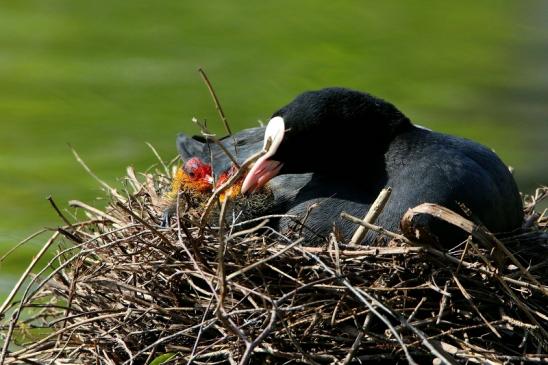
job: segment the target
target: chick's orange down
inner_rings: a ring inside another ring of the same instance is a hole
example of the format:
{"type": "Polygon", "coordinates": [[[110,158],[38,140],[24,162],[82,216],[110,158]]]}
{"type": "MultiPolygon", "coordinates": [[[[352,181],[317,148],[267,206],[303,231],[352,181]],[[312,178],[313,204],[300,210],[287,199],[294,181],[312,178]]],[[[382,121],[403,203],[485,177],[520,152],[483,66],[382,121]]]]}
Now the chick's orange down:
{"type": "MultiPolygon", "coordinates": [[[[230,186],[230,187],[220,194],[219,199],[223,203],[228,196],[233,198],[237,196],[241,193],[242,184],[243,184],[244,177],[243,176],[230,186]]],[[[218,180],[216,184],[216,190],[227,181],[237,172],[237,168],[233,165],[230,169],[224,172],[220,175],[218,180]]]]}

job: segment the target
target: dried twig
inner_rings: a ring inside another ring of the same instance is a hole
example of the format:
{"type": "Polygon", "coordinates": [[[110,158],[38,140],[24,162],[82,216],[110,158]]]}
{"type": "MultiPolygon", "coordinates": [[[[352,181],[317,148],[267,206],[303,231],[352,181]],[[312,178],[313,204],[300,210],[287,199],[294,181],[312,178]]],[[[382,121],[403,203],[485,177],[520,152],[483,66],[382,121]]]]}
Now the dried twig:
{"type": "Polygon", "coordinates": [[[80,164],[92,178],[93,178],[114,197],[121,201],[125,201],[124,197],[120,195],[117,191],[97,176],[87,165],[72,146],[69,145],[70,148],[72,152],[76,159],[80,164]]]}
{"type": "MultiPolygon", "coordinates": [[[[363,220],[363,222],[369,223],[373,224],[384,208],[385,205],[389,198],[392,191],[390,187],[385,187],[387,188],[382,189],[378,196],[373,203],[370,208],[363,220]]],[[[367,226],[360,225],[352,237],[350,243],[355,245],[360,243],[364,238],[367,232],[367,226]]]]}
{"type": "MultiPolygon", "coordinates": [[[[15,296],[19,289],[27,278],[37,263],[44,255],[55,241],[59,234],[59,232],[55,232],[49,240],[45,243],[37,254],[33,258],[31,262],[28,266],[4,301],[0,308],[0,320],[6,309],[15,296]]],[[[7,339],[6,342],[10,342],[7,339]]]]}
{"type": "Polygon", "coordinates": [[[167,176],[171,175],[169,169],[153,145],[148,142],[146,142],[146,144],[151,150],[160,163],[163,168],[166,175],[167,176]]]}
{"type": "MultiPolygon", "coordinates": [[[[231,161],[236,168],[240,168],[240,166],[236,159],[228,150],[221,141],[217,139],[215,135],[210,132],[205,124],[206,123],[202,123],[195,118],[191,120],[200,127],[202,135],[206,137],[206,141],[211,141],[215,143],[231,161]]],[[[234,146],[238,145],[237,144],[234,138],[234,146]]],[[[212,161],[212,165],[214,165],[215,161],[212,161]]],[[[209,158],[212,160],[214,158],[209,158]]]]}
{"type": "Polygon", "coordinates": [[[345,212],[341,213],[342,218],[362,226],[366,228],[374,231],[382,235],[395,239],[399,240],[408,244],[411,244],[411,241],[404,236],[387,230],[379,226],[370,223],[353,216],[345,212]]]}
{"type": "MultiPolygon", "coordinates": [[[[226,131],[229,135],[233,136],[232,132],[229,125],[228,121],[221,106],[218,98],[210,81],[205,72],[201,67],[198,70],[212,97],[216,108],[219,113],[221,120],[226,131]]],[[[234,140],[234,148],[237,155],[237,146],[235,138],[234,140]]]]}

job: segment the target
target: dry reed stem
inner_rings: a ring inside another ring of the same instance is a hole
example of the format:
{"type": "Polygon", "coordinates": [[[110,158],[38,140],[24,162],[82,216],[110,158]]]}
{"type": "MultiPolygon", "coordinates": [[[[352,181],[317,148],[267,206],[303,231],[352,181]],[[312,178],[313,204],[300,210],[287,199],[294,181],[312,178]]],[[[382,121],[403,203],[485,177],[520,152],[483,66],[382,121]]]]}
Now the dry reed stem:
{"type": "MultiPolygon", "coordinates": [[[[373,224],[384,208],[384,207],[390,196],[392,191],[390,187],[385,187],[387,188],[382,189],[378,196],[373,203],[370,208],[363,220],[365,222],[373,224]]],[[[360,243],[364,238],[366,234],[368,229],[366,226],[360,225],[351,238],[350,243],[355,245],[360,243]]]]}

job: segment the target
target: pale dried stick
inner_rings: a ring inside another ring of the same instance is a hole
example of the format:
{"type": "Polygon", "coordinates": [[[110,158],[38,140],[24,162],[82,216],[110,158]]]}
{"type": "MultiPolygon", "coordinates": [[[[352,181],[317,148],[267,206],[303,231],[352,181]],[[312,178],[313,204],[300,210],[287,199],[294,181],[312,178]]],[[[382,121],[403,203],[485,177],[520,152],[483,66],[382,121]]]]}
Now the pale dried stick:
{"type": "Polygon", "coordinates": [[[43,246],[33,259],[24,272],[21,276],[19,280],[5,300],[0,309],[0,318],[7,307],[14,297],[26,278],[27,278],[29,274],[36,264],[46,252],[49,248],[55,241],[55,240],[60,233],[57,230],[48,241],[43,246]]]}
{"type": "Polygon", "coordinates": [[[166,175],[166,176],[170,176],[170,173],[168,168],[159,154],[155,148],[149,142],[145,142],[147,146],[151,149],[153,153],[158,160],[162,166],[166,175]]]}
{"type": "Polygon", "coordinates": [[[121,201],[125,201],[125,198],[121,195],[113,188],[97,176],[87,165],[82,159],[72,146],[68,146],[70,147],[72,152],[76,159],[88,173],[91,176],[102,186],[111,194],[121,201]]]}
{"type": "MultiPolygon", "coordinates": [[[[382,211],[391,194],[392,189],[389,187],[385,187],[387,188],[382,189],[375,201],[374,201],[366,215],[363,219],[364,222],[370,223],[374,223],[382,211]]],[[[366,226],[360,225],[355,232],[351,239],[350,244],[355,245],[359,244],[364,238],[366,234],[368,229],[366,226]]]]}

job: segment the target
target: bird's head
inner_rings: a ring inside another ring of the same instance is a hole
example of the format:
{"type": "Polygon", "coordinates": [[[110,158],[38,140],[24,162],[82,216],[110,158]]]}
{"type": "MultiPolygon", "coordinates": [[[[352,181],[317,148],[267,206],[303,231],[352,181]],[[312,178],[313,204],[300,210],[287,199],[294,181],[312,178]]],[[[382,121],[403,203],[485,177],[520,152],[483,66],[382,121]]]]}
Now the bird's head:
{"type": "Polygon", "coordinates": [[[390,103],[366,93],[342,88],[327,88],[322,90],[306,92],[298,96],[290,103],[273,114],[265,130],[263,146],[264,154],[256,162],[244,179],[242,193],[256,190],[275,176],[281,173],[299,173],[318,172],[327,174],[340,173],[348,174],[356,170],[358,161],[363,157],[374,158],[382,157],[393,137],[411,125],[409,119],[390,103]]]}
{"type": "Polygon", "coordinates": [[[194,192],[203,193],[211,191],[213,182],[211,165],[203,162],[202,160],[196,157],[193,157],[186,161],[182,168],[180,167],[174,176],[172,188],[175,191],[182,189],[194,192]]]}

